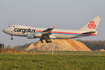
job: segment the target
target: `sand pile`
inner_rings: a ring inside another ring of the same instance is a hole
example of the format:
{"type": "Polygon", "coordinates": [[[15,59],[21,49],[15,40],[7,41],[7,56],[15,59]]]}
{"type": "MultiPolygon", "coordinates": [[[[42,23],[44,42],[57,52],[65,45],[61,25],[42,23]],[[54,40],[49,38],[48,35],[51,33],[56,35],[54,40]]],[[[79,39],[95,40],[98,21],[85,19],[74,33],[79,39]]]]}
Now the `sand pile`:
{"type": "Polygon", "coordinates": [[[29,51],[27,50],[33,50],[33,49],[37,51],[91,51],[87,46],[80,42],[72,39],[58,39],[56,40],[52,40],[52,43],[46,43],[44,40],[44,43],[42,43],[39,41],[35,46],[32,42],[31,45],[25,50],[29,51]]]}
{"type": "Polygon", "coordinates": [[[105,51],[104,49],[100,49],[100,51],[105,51]]]}

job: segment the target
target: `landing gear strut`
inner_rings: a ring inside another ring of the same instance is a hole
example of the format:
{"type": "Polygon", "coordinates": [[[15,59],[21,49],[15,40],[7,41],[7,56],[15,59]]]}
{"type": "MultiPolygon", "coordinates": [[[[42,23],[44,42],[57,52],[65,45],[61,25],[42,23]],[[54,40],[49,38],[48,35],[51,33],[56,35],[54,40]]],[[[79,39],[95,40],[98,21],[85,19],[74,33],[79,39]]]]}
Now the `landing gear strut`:
{"type": "Polygon", "coordinates": [[[52,43],[51,39],[46,39],[47,44],[48,43],[52,43]]]}
{"type": "MultiPolygon", "coordinates": [[[[51,39],[46,39],[47,44],[48,43],[52,43],[51,39]]],[[[43,43],[43,39],[40,39],[41,43],[43,43]]]]}
{"type": "Polygon", "coordinates": [[[13,40],[13,35],[11,35],[11,40],[13,40]]]}
{"type": "Polygon", "coordinates": [[[40,39],[41,43],[43,43],[43,41],[44,40],[40,39]]]}
{"type": "Polygon", "coordinates": [[[52,43],[52,42],[49,36],[45,35],[42,35],[40,39],[40,40],[42,44],[44,39],[46,42],[47,43],[52,43]]]}

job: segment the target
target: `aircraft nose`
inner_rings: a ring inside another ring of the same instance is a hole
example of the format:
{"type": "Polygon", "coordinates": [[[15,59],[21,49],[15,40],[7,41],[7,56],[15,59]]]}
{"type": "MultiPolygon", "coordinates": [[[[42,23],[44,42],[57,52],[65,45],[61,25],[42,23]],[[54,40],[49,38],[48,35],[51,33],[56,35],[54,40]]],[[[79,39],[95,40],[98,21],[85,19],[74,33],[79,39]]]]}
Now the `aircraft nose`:
{"type": "Polygon", "coordinates": [[[11,34],[11,30],[13,30],[9,27],[5,28],[2,30],[4,33],[11,34]]]}
{"type": "Polygon", "coordinates": [[[5,32],[5,29],[1,30],[4,32],[5,32]]]}
{"type": "Polygon", "coordinates": [[[8,29],[6,28],[2,30],[3,32],[7,33],[8,31],[8,29]]]}

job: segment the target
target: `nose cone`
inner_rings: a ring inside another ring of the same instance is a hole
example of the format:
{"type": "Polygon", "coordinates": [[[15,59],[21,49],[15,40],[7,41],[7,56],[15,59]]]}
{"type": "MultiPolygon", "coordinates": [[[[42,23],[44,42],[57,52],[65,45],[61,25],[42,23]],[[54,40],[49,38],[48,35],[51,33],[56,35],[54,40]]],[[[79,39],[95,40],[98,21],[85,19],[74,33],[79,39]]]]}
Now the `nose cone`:
{"type": "Polygon", "coordinates": [[[4,29],[1,31],[5,32],[7,30],[4,29]]]}
{"type": "Polygon", "coordinates": [[[6,28],[2,30],[4,33],[9,33],[11,31],[7,28],[6,28]]]}

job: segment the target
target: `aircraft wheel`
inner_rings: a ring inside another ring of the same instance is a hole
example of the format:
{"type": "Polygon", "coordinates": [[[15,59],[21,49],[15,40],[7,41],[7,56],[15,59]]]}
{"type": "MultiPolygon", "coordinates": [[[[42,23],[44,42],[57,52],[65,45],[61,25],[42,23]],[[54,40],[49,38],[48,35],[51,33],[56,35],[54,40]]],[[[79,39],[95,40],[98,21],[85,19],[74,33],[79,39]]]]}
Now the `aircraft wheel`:
{"type": "Polygon", "coordinates": [[[42,44],[43,42],[43,40],[39,40],[41,41],[42,44]]]}
{"type": "Polygon", "coordinates": [[[49,41],[49,43],[52,43],[52,41],[49,41]]]}
{"type": "Polygon", "coordinates": [[[13,35],[11,35],[11,40],[13,40],[13,35]]]}
{"type": "Polygon", "coordinates": [[[45,41],[48,43],[52,43],[52,41],[45,41]]]}
{"type": "Polygon", "coordinates": [[[10,39],[13,40],[13,38],[10,39]]]}
{"type": "Polygon", "coordinates": [[[40,42],[43,43],[43,41],[40,42]]]}
{"type": "Polygon", "coordinates": [[[46,38],[46,43],[50,43],[49,42],[46,38]]]}

